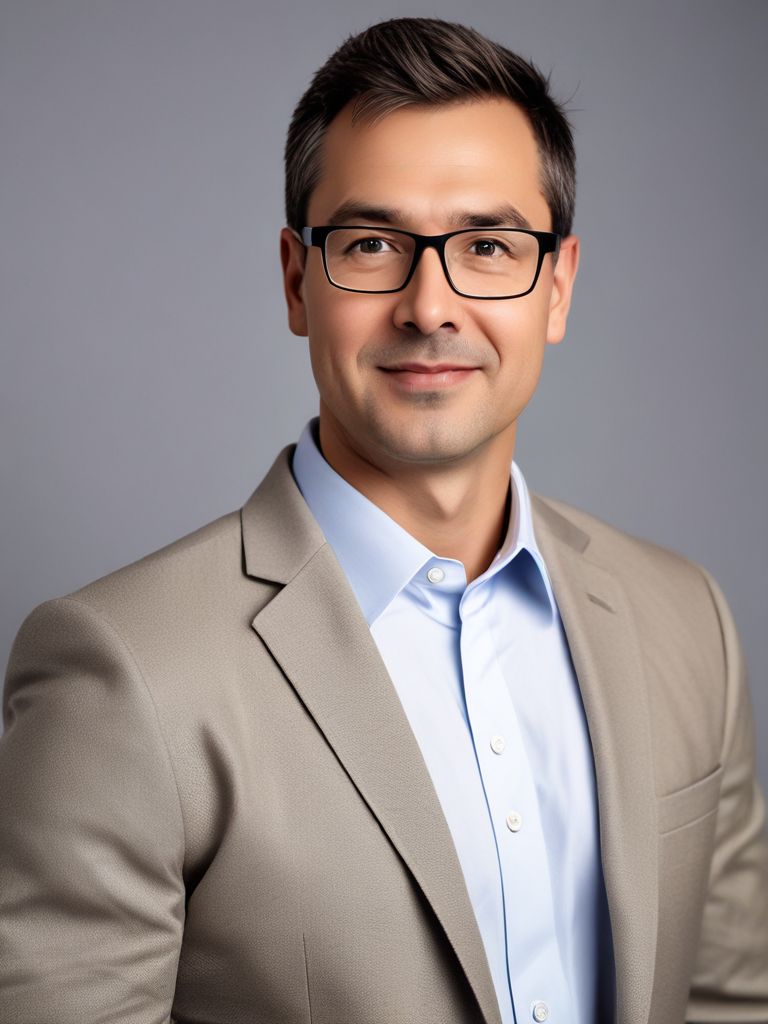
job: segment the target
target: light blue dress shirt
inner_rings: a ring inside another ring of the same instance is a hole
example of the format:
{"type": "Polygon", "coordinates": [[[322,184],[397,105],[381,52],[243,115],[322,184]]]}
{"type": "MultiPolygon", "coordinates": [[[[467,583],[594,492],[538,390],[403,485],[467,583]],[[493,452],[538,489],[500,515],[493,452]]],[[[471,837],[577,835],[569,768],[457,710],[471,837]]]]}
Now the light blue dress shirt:
{"type": "Polygon", "coordinates": [[[609,929],[600,857],[593,759],[580,694],[547,570],[534,538],[529,494],[517,463],[511,465],[512,508],[505,540],[488,569],[468,585],[463,563],[435,555],[332,469],[319,450],[317,417],[306,424],[293,457],[293,473],[300,490],[352,586],[421,749],[452,836],[483,941],[504,1024],[596,1024],[610,1019],[613,979],[609,929]]]}

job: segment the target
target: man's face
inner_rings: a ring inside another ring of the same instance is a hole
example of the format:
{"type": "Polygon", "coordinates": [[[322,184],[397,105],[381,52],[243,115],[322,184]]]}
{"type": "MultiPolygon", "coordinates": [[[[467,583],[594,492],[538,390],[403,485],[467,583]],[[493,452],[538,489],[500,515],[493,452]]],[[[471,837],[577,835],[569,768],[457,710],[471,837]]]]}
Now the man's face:
{"type": "MultiPolygon", "coordinates": [[[[436,464],[471,458],[496,438],[514,441],[516,420],[532,396],[539,380],[545,345],[562,339],[578,255],[578,241],[573,235],[563,243],[556,268],[548,254],[533,292],[517,299],[469,299],[454,293],[446,279],[436,250],[426,249],[407,288],[391,294],[363,294],[336,289],[326,278],[319,247],[304,248],[287,228],[282,230],[281,248],[290,326],[294,334],[308,335],[311,361],[321,400],[321,420],[337,439],[373,464],[436,464]],[[438,365],[461,367],[463,372],[425,372],[395,369],[405,363],[427,370],[438,365]]],[[[434,235],[459,227],[459,216],[491,215],[510,204],[533,229],[551,230],[550,211],[541,191],[539,158],[533,133],[525,114],[509,100],[495,98],[437,107],[408,107],[387,115],[376,124],[351,123],[351,103],[330,124],[324,144],[322,176],[309,201],[307,224],[315,226],[341,223],[334,211],[353,201],[378,213],[352,215],[345,223],[394,227],[434,235]],[[385,220],[383,210],[397,211],[385,220]]]]}

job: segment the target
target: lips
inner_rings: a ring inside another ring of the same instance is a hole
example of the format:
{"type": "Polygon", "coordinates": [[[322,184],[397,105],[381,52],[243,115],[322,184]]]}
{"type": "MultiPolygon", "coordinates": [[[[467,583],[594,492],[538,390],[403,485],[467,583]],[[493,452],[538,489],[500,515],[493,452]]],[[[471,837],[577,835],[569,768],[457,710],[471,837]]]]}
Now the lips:
{"type": "Polygon", "coordinates": [[[461,371],[474,369],[474,367],[466,366],[458,364],[435,364],[431,365],[414,363],[403,363],[388,367],[380,367],[387,372],[404,372],[425,373],[429,374],[450,371],[461,371]]]}
{"type": "Polygon", "coordinates": [[[480,368],[457,364],[435,364],[401,363],[390,367],[379,367],[387,375],[393,386],[402,394],[412,394],[417,392],[443,390],[459,385],[477,372],[480,368]]]}

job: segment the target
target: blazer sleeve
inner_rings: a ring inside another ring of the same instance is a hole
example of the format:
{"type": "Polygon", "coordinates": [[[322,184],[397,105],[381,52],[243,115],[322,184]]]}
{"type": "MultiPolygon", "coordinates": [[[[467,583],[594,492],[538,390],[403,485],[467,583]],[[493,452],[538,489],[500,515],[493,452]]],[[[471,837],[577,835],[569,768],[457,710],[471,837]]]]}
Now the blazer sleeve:
{"type": "Polygon", "coordinates": [[[765,833],[765,803],[756,776],[753,721],[747,684],[744,654],[733,618],[719,585],[707,571],[703,569],[721,622],[726,668],[725,726],[721,761],[724,769],[716,826],[715,843],[701,933],[686,1019],[697,1024],[768,1023],[768,844],[765,833]]]}
{"type": "Polygon", "coordinates": [[[152,697],[125,642],[90,606],[72,597],[45,602],[28,615],[17,635],[9,662],[3,698],[4,733],[0,738],[0,1019],[7,1024],[160,1024],[169,1020],[182,937],[185,905],[183,877],[184,831],[178,792],[152,697]]]}

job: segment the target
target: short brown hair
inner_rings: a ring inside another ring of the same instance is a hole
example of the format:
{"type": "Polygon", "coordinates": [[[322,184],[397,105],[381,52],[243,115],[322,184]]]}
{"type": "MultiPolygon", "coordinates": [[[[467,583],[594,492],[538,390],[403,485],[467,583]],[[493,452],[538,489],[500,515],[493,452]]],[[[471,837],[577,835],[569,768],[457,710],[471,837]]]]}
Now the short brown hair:
{"type": "Polygon", "coordinates": [[[294,110],[285,145],[285,200],[287,224],[299,232],[305,225],[309,198],[321,175],[322,144],[327,127],[344,106],[354,98],[353,121],[366,117],[375,120],[401,107],[412,105],[440,105],[457,101],[494,96],[507,97],[526,112],[539,149],[542,191],[551,212],[552,230],[564,236],[570,234],[575,202],[575,154],[571,129],[563,108],[550,96],[548,79],[531,63],[467,26],[431,18],[397,18],[382,21],[345,40],[317,72],[294,110]]]}

